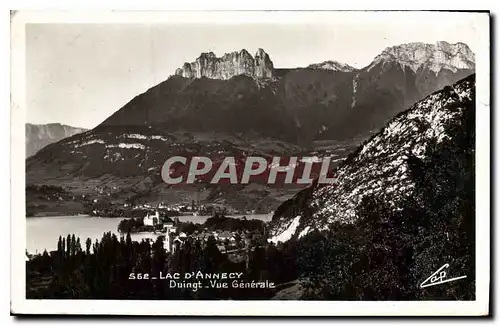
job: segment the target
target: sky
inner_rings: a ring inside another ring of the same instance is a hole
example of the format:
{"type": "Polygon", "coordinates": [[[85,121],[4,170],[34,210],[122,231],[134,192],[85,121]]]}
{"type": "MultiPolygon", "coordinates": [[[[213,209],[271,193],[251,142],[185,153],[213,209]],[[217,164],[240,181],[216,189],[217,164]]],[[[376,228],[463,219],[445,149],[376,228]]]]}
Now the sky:
{"type": "Polygon", "coordinates": [[[467,43],[475,53],[478,45],[478,32],[473,21],[455,15],[456,18],[438,19],[397,19],[370,21],[362,19],[356,21],[336,20],[312,20],[305,23],[288,23],[272,22],[216,24],[191,22],[179,24],[165,23],[110,23],[58,23],[54,24],[40,23],[26,25],[26,112],[27,122],[40,124],[57,122],[77,127],[92,128],[96,126],[137,95],[166,79],[185,62],[192,62],[203,52],[212,51],[218,56],[245,48],[253,55],[259,47],[268,53],[276,68],[302,67],[327,60],[335,60],[359,68],[366,66],[386,47],[410,42],[434,43],[441,40],[467,43]]]}

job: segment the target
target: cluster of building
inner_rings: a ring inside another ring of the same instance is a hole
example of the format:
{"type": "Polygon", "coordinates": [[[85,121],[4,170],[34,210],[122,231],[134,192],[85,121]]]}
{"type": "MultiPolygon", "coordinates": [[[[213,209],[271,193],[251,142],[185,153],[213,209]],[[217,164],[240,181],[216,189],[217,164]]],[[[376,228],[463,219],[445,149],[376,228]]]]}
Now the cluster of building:
{"type": "Polygon", "coordinates": [[[180,214],[197,215],[209,215],[217,213],[242,214],[256,214],[256,209],[248,210],[238,210],[218,204],[214,203],[208,204],[202,204],[193,200],[191,204],[184,203],[170,204],[161,203],[157,204],[150,204],[146,203],[133,205],[125,203],[123,205],[124,208],[135,209],[144,209],[149,210],[154,209],[161,210],[174,211],[180,214]]]}
{"type": "Polygon", "coordinates": [[[124,202],[123,206],[124,208],[139,209],[156,209],[173,211],[182,212],[191,212],[195,215],[200,209],[204,209],[204,205],[188,204],[175,204],[169,205],[164,203],[154,204],[148,204],[148,203],[132,205],[124,202]]]}
{"type": "Polygon", "coordinates": [[[187,240],[191,240],[200,241],[203,245],[211,236],[215,239],[220,251],[226,251],[231,248],[234,249],[238,244],[238,239],[243,240],[249,238],[247,233],[242,233],[242,234],[225,230],[217,230],[213,231],[209,230],[196,231],[189,235],[184,232],[179,233],[176,224],[180,223],[179,222],[177,217],[175,221],[167,217],[160,216],[159,212],[157,211],[153,214],[147,214],[142,221],[145,226],[150,226],[154,228],[159,228],[159,235],[164,235],[165,239],[164,247],[167,252],[175,252],[175,250],[183,246],[187,240]]]}

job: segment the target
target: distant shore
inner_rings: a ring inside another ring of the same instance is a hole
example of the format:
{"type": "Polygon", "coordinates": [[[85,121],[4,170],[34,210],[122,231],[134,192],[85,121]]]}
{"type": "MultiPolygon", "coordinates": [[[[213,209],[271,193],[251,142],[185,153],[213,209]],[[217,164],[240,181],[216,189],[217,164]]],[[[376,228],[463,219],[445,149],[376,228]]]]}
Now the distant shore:
{"type": "Polygon", "coordinates": [[[34,213],[30,215],[27,215],[26,218],[46,217],[57,217],[62,216],[60,217],[67,216],[86,216],[90,217],[90,215],[82,213],[77,213],[59,212],[37,212],[39,213],[34,213]]]}

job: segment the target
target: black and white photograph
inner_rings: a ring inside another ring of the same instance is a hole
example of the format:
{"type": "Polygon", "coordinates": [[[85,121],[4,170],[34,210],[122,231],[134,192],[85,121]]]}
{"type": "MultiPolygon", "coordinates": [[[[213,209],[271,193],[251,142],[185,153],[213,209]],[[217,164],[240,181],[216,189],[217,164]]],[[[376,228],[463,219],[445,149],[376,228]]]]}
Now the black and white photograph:
{"type": "Polygon", "coordinates": [[[39,12],[19,11],[11,13],[11,133],[12,313],[25,314],[290,315],[489,315],[490,273],[490,195],[489,191],[490,119],[490,17],[488,12],[391,11],[113,12],[39,12]]]}

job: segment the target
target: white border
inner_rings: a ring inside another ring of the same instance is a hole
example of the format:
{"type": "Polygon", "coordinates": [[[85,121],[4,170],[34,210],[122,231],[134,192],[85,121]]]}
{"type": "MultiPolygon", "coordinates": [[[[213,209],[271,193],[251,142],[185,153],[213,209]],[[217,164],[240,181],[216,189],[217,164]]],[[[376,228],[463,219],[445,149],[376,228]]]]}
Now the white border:
{"type": "Polygon", "coordinates": [[[113,12],[93,11],[65,12],[16,12],[11,21],[11,215],[11,312],[26,314],[78,314],[169,315],[272,315],[291,316],[307,315],[330,316],[389,315],[487,315],[489,310],[490,226],[490,144],[489,21],[488,13],[452,13],[458,15],[478,15],[476,27],[480,40],[481,48],[476,53],[476,109],[477,113],[476,144],[476,301],[457,302],[453,301],[392,302],[318,301],[204,301],[68,300],[25,300],[25,293],[25,192],[25,134],[24,130],[25,116],[25,24],[34,22],[69,23],[186,23],[190,22],[231,23],[251,23],[255,22],[294,23],[344,21],[358,21],[374,23],[406,14],[410,20],[418,17],[424,21],[430,17],[443,16],[451,13],[433,12],[289,12],[199,12],[113,12]]]}

